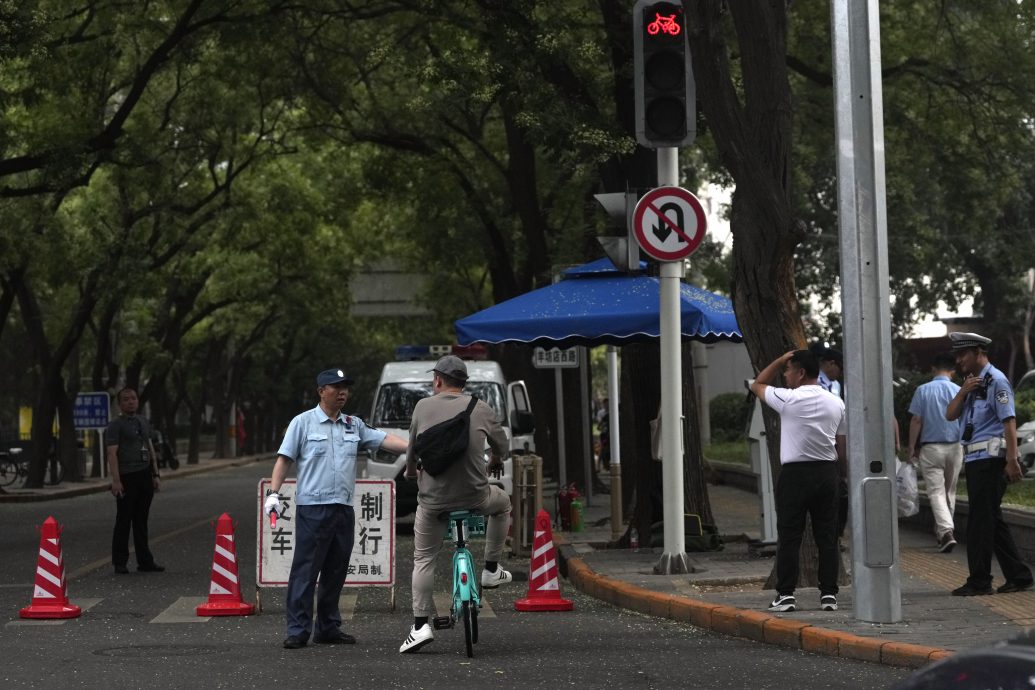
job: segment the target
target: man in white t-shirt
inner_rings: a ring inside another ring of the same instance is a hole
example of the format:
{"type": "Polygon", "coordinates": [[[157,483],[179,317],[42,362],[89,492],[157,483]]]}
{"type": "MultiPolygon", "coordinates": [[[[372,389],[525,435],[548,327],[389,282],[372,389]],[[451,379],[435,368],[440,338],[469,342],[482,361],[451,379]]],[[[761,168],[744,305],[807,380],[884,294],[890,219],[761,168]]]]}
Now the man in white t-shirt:
{"type": "Polygon", "coordinates": [[[781,419],[780,459],[781,467],[776,487],[777,535],[776,597],[769,607],[769,611],[786,612],[797,609],[794,594],[799,574],[799,553],[807,515],[811,517],[813,533],[819,552],[818,578],[822,610],[837,610],[838,549],[837,542],[838,484],[845,471],[845,409],[843,401],[818,385],[819,363],[816,355],[808,350],[786,352],[767,366],[751,385],[752,392],[778,413],[781,419]],[[787,388],[780,388],[764,383],[775,379],[782,372],[787,388]]]}

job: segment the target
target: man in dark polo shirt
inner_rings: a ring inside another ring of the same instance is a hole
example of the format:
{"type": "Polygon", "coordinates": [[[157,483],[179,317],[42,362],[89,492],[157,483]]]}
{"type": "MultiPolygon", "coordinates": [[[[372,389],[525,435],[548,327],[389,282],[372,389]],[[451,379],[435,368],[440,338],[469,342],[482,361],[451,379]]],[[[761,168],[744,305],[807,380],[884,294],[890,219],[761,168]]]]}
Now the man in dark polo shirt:
{"type": "Polygon", "coordinates": [[[155,491],[159,489],[159,476],[154,448],[151,442],[151,428],[148,421],[137,414],[139,403],[136,391],[128,386],[117,393],[117,401],[122,414],[109,425],[105,432],[106,455],[111,481],[111,491],[116,500],[117,511],[112,541],[112,562],[116,574],[128,574],[129,535],[132,530],[138,572],[162,572],[164,568],[156,563],[148,545],[148,515],[155,491]]]}

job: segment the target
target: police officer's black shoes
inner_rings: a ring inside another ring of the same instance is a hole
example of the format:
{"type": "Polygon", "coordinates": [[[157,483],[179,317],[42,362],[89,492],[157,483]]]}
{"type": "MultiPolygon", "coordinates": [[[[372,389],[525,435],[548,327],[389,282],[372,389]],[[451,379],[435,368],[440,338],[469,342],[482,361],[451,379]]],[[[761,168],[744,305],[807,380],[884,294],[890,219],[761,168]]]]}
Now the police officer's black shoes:
{"type": "Polygon", "coordinates": [[[126,565],[114,565],[114,572],[117,574],[128,574],[129,571],[126,565]]]}
{"type": "Polygon", "coordinates": [[[161,566],[156,563],[146,564],[138,565],[137,570],[140,572],[164,572],[165,568],[161,566]]]}
{"type": "Polygon", "coordinates": [[[283,643],[283,647],[286,649],[298,649],[306,646],[306,641],[296,636],[291,635],[286,638],[283,643]]]}
{"type": "Polygon", "coordinates": [[[354,636],[343,632],[339,630],[327,636],[313,636],[313,642],[319,644],[355,644],[356,640],[354,636]]]}
{"type": "Polygon", "coordinates": [[[1034,583],[1031,581],[1009,581],[999,587],[996,591],[1001,594],[1005,594],[1023,591],[1032,588],[1034,583]]]}
{"type": "Polygon", "coordinates": [[[981,588],[968,583],[952,591],[952,596],[977,596],[992,595],[994,592],[990,586],[981,588]]]}

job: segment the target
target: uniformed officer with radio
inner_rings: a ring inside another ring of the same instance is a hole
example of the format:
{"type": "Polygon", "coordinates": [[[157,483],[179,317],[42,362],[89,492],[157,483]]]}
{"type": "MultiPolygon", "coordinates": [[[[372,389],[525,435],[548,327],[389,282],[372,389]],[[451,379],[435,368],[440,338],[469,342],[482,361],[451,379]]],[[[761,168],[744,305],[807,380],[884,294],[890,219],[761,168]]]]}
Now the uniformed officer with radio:
{"type": "Polygon", "coordinates": [[[1008,483],[1019,481],[1023,475],[1019,459],[1013,391],[1005,375],[989,363],[987,349],[992,340],[977,333],[949,333],[957,366],[965,377],[963,385],[947,406],[946,419],[952,421],[962,418],[963,427],[962,438],[969,508],[966,536],[969,572],[967,582],[951,593],[956,596],[992,595],[991,557],[995,554],[1006,581],[995,592],[1004,593],[1023,591],[1033,586],[1032,572],[1021,558],[1009,528],[1002,515],[1001,502],[1008,483]]]}

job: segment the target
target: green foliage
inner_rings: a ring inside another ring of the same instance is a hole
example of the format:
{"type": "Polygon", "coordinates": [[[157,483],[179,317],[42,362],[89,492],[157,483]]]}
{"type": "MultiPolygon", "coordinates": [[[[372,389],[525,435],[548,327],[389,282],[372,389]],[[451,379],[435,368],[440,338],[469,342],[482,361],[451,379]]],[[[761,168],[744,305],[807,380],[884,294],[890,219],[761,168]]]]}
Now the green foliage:
{"type": "Polygon", "coordinates": [[[713,443],[703,448],[703,454],[710,461],[740,464],[750,464],[750,458],[749,441],[743,439],[723,442],[718,442],[713,440],[713,443]]]}
{"type": "Polygon", "coordinates": [[[1035,419],[1035,388],[1027,387],[1026,389],[1019,392],[1015,395],[1015,404],[1016,422],[1018,427],[1027,422],[1035,419]]]}
{"type": "Polygon", "coordinates": [[[746,432],[752,408],[745,395],[741,393],[725,393],[714,397],[710,403],[710,410],[711,430],[713,442],[721,442],[734,441],[745,437],[746,432]]]}
{"type": "Polygon", "coordinates": [[[918,373],[913,373],[907,376],[897,376],[893,382],[893,406],[894,416],[898,423],[900,438],[900,444],[903,448],[908,445],[909,433],[909,426],[912,419],[908,409],[917,387],[931,380],[930,374],[918,373]]]}

